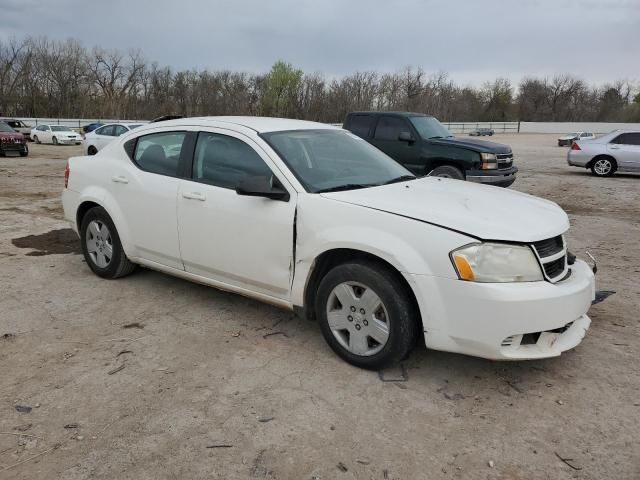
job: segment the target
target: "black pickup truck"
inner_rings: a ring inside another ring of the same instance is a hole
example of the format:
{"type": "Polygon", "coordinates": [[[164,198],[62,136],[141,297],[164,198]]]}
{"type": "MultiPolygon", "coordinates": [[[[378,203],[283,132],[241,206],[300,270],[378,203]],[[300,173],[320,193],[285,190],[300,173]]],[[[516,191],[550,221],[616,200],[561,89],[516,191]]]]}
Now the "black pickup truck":
{"type": "Polygon", "coordinates": [[[515,181],[518,169],[513,165],[513,154],[510,146],[486,141],[466,138],[462,139],[456,138],[433,116],[418,113],[402,112],[352,112],[347,115],[343,127],[374,145],[417,175],[428,175],[452,178],[499,186],[508,187],[515,181]]]}

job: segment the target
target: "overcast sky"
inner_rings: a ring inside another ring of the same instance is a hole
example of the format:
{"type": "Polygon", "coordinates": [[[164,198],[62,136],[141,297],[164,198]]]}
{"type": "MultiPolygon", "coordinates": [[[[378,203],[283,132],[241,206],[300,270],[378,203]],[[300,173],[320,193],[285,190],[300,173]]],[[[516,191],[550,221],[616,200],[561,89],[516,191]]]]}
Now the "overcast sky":
{"type": "Polygon", "coordinates": [[[77,38],[85,45],[116,49],[140,49],[146,58],[177,69],[190,68],[228,69],[263,73],[278,59],[283,59],[309,72],[321,72],[330,78],[358,70],[394,71],[409,65],[419,66],[428,72],[445,71],[459,83],[476,85],[501,75],[516,81],[527,75],[548,76],[568,72],[589,81],[599,83],[617,79],[640,79],[640,0],[265,0],[102,0],[0,0],[0,38],[45,35],[53,39],[77,38]]]}

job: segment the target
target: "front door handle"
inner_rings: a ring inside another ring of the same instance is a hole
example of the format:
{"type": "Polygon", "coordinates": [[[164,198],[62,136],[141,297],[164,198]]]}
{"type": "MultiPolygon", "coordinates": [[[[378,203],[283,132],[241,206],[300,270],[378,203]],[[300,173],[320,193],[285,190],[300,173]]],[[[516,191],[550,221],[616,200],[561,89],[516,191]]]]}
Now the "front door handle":
{"type": "Polygon", "coordinates": [[[182,194],[183,198],[188,199],[201,201],[205,201],[206,199],[206,195],[200,192],[183,192],[182,194]]]}
{"type": "Polygon", "coordinates": [[[127,178],[123,176],[113,176],[112,179],[113,182],[117,183],[128,184],[129,182],[127,178]]]}

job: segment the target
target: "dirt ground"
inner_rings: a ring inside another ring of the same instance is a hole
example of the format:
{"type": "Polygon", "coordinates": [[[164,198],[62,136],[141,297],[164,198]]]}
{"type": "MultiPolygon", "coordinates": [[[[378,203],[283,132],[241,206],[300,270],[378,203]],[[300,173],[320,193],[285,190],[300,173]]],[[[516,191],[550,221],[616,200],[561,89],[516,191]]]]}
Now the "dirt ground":
{"type": "MultiPolygon", "coordinates": [[[[115,282],[94,277],[84,262],[76,239],[63,220],[60,199],[66,157],[80,154],[80,147],[32,145],[29,158],[0,158],[0,479],[452,479],[639,479],[640,470],[640,176],[620,175],[601,180],[565,164],[566,149],[555,146],[555,135],[495,135],[494,140],[512,144],[521,176],[512,188],[548,198],[563,206],[571,216],[570,249],[582,257],[587,248],[599,259],[598,288],[618,292],[589,311],[594,323],[581,346],[561,357],[543,361],[504,363],[417,349],[406,363],[407,382],[383,382],[377,373],[355,369],[337,358],[326,346],[316,324],[299,320],[288,312],[237,296],[146,270],[115,282]],[[16,403],[33,406],[31,413],[17,412],[16,403]]],[[[384,377],[391,380],[401,372],[391,371],[384,377]]]]}

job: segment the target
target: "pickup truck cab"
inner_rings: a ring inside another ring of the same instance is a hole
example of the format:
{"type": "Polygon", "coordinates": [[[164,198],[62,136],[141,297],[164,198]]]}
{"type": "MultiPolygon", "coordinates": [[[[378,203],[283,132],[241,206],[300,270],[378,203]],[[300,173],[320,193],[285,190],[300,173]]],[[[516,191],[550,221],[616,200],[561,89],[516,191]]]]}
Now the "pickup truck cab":
{"type": "Polygon", "coordinates": [[[343,127],[369,142],[418,176],[426,175],[451,178],[505,187],[510,186],[515,180],[518,169],[513,165],[513,154],[510,146],[481,140],[467,138],[463,139],[455,138],[435,117],[425,114],[406,112],[352,112],[347,115],[343,127]]]}

